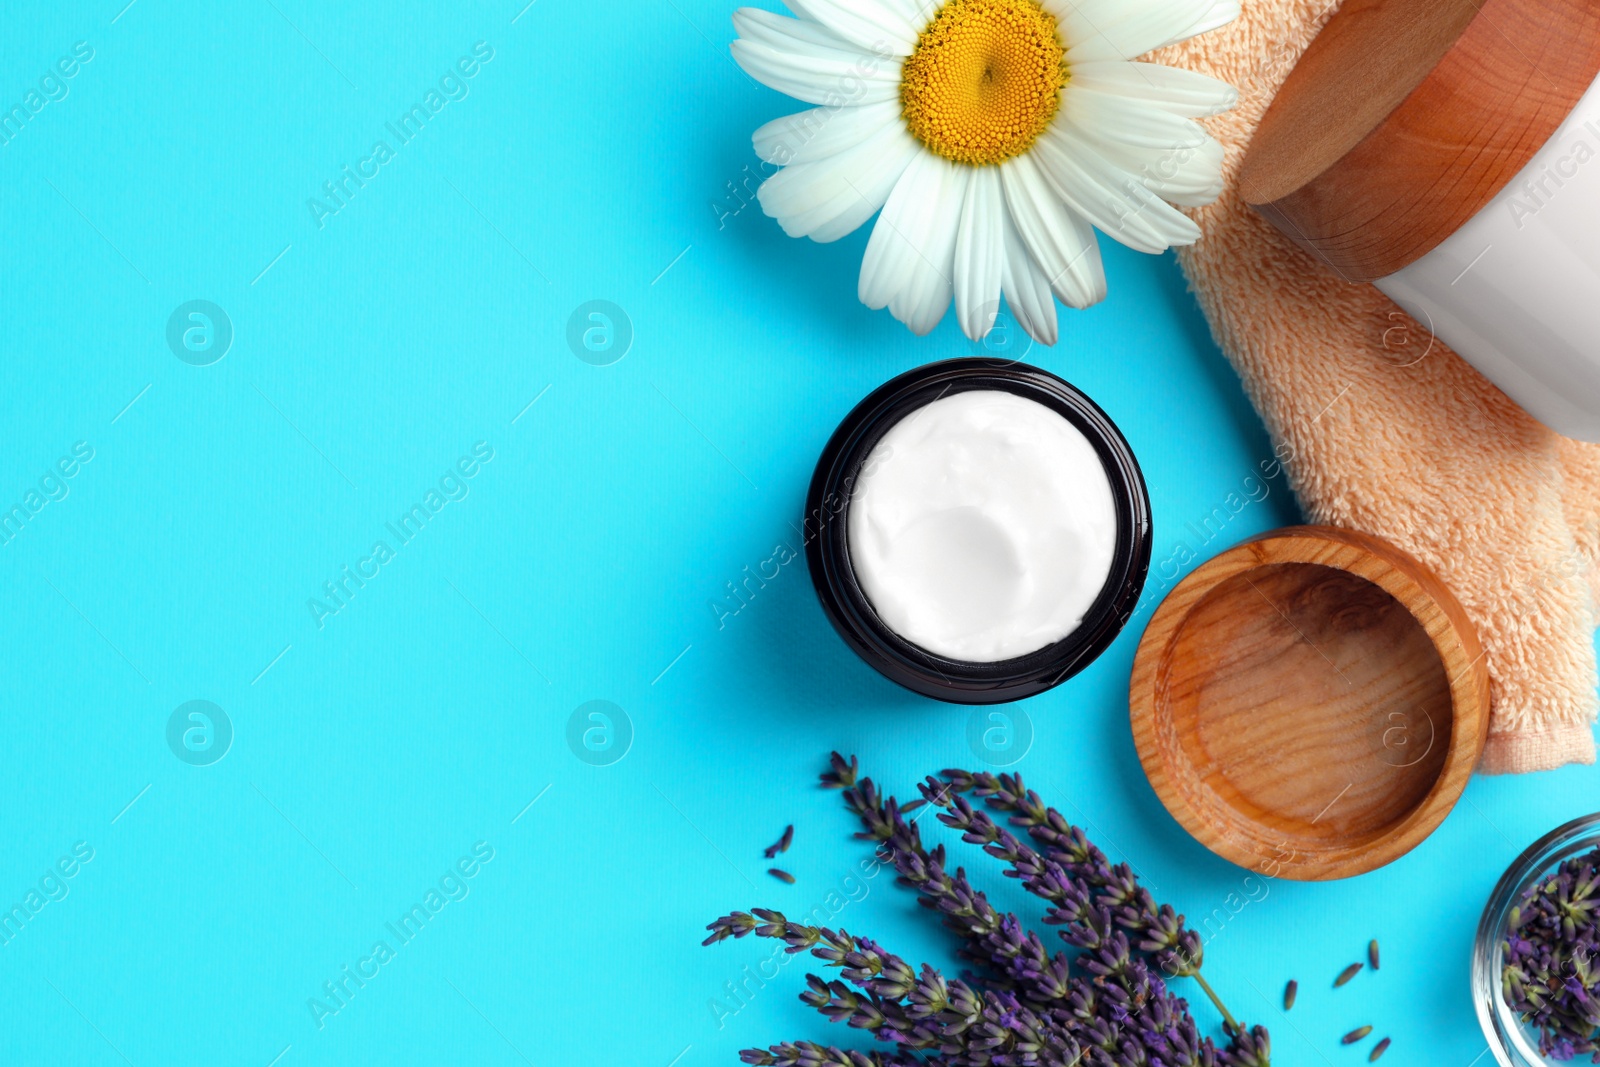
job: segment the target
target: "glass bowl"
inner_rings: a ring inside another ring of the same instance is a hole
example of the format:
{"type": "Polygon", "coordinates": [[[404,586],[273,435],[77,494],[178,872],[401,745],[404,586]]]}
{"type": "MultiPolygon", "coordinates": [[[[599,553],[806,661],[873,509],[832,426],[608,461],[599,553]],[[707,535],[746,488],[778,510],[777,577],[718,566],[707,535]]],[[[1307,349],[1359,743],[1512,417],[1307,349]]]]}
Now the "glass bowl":
{"type": "MultiPolygon", "coordinates": [[[[1477,931],[1471,973],[1472,990],[1479,1022],[1499,1067],[1541,1067],[1562,1062],[1538,1052],[1538,1030],[1523,1023],[1516,1011],[1506,1004],[1502,992],[1503,947],[1509,913],[1531,887],[1565,861],[1600,846],[1600,812],[1571,820],[1535,842],[1511,864],[1492,892],[1477,931]]],[[[1567,1063],[1586,1062],[1585,1056],[1567,1063]]]]}

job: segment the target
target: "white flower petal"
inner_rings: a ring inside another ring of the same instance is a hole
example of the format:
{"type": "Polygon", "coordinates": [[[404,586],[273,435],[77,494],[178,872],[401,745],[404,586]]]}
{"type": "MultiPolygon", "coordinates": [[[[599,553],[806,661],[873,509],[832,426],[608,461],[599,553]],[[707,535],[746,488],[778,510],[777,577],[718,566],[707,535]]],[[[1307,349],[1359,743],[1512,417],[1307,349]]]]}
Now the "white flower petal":
{"type": "Polygon", "coordinates": [[[1059,338],[1056,309],[1048,278],[1029,252],[1012,218],[1009,208],[1002,205],[1003,251],[1002,286],[1010,312],[1026,332],[1038,342],[1053,346],[1059,338]]]}
{"type": "Polygon", "coordinates": [[[857,107],[819,107],[770,121],[755,131],[752,139],[756,155],[766,162],[784,166],[814,161],[853,148],[885,127],[899,123],[901,107],[898,101],[884,101],[879,103],[857,107]]]}
{"type": "Polygon", "coordinates": [[[881,0],[785,0],[787,6],[801,16],[820,23],[869,52],[886,56],[906,56],[912,53],[918,33],[898,5],[881,0]]]}
{"type": "Polygon", "coordinates": [[[1020,155],[1000,166],[1007,204],[1014,222],[1028,249],[1048,280],[1053,292],[1069,307],[1085,308],[1103,299],[1106,291],[1104,272],[1093,228],[1079,216],[1065,207],[1029,155],[1020,155]]]}
{"type": "Polygon", "coordinates": [[[997,169],[992,166],[973,168],[968,182],[957,233],[953,273],[954,292],[958,318],[967,337],[979,342],[989,333],[999,309],[1004,261],[1004,222],[1007,214],[997,169]]]}
{"type": "Polygon", "coordinates": [[[1240,16],[1242,9],[1241,0],[1216,0],[1212,8],[1198,23],[1187,30],[1184,36],[1175,38],[1167,43],[1175,43],[1221,27],[1234,21],[1240,16]]]}
{"type": "Polygon", "coordinates": [[[1209,138],[1209,134],[1195,122],[1162,109],[1149,102],[1103,93],[1070,82],[1062,91],[1057,123],[1070,123],[1101,138],[1115,140],[1135,147],[1174,151],[1197,147],[1209,138]]]}
{"type": "Polygon", "coordinates": [[[898,12],[916,32],[920,33],[934,17],[943,5],[944,0],[882,0],[883,3],[898,12]]]}
{"type": "Polygon", "coordinates": [[[1190,29],[1206,22],[1216,7],[1215,0],[1043,0],[1044,8],[1057,17],[1060,39],[1066,44],[1068,63],[1097,60],[1130,60],[1160,46],[1192,36],[1190,29]]]}
{"type": "Polygon", "coordinates": [[[1159,64],[1112,61],[1076,63],[1071,69],[1071,85],[1103,93],[1144,101],[1172,114],[1191,118],[1218,114],[1234,107],[1238,100],[1238,91],[1226,82],[1193,71],[1159,64]]]}
{"type": "Polygon", "coordinates": [[[859,105],[899,99],[899,68],[878,61],[874,70],[870,64],[806,56],[778,50],[768,45],[743,39],[732,41],[731,48],[734,59],[752,77],[771,88],[808,103],[836,105],[840,103],[859,105]]]}
{"type": "Polygon", "coordinates": [[[860,300],[870,308],[888,307],[893,315],[920,337],[931,331],[947,311],[952,295],[951,275],[961,206],[970,168],[960,167],[932,153],[922,150],[912,161],[890,195],[870,239],[863,259],[859,288],[860,300]]]}
{"type": "Polygon", "coordinates": [[[1074,136],[1070,129],[1059,127],[1047,132],[1034,146],[1041,171],[1068,205],[1111,238],[1139,251],[1156,254],[1171,246],[1192,244],[1200,235],[1197,225],[1148,189],[1140,177],[1106,160],[1093,144],[1074,136]]]}
{"type": "Polygon", "coordinates": [[[738,38],[770,47],[778,51],[821,58],[851,61],[872,57],[849,41],[817,22],[798,19],[751,7],[735,10],[733,21],[738,38]]]}
{"type": "Polygon", "coordinates": [[[816,236],[817,227],[831,224],[842,215],[857,214],[853,229],[879,209],[918,147],[910,135],[897,125],[886,126],[855,148],[817,160],[785,168],[764,183],[757,194],[766,213],[779,221],[791,236],[816,236]]]}
{"type": "Polygon", "coordinates": [[[898,123],[889,123],[854,148],[815,161],[787,167],[763,183],[757,193],[764,212],[778,221],[788,235],[795,237],[808,236],[821,243],[833,242],[858,228],[880,209],[920,147],[898,123]]]}
{"type": "Polygon", "coordinates": [[[1219,142],[1211,140],[1195,148],[1176,151],[1141,149],[1098,138],[1076,127],[1069,127],[1075,133],[1086,137],[1113,163],[1122,169],[1136,174],[1147,188],[1171,203],[1187,207],[1199,207],[1212,203],[1223,190],[1222,172],[1225,151],[1219,142]]]}
{"type": "Polygon", "coordinates": [[[1039,170],[1055,193],[1072,212],[1112,238],[1137,251],[1154,254],[1164,251],[1167,245],[1153,226],[1141,218],[1132,194],[1134,188],[1143,189],[1130,177],[1124,179],[1125,189],[1114,185],[1109,188],[1081,166],[1071,153],[1042,139],[1036,143],[1034,154],[1039,170]]]}

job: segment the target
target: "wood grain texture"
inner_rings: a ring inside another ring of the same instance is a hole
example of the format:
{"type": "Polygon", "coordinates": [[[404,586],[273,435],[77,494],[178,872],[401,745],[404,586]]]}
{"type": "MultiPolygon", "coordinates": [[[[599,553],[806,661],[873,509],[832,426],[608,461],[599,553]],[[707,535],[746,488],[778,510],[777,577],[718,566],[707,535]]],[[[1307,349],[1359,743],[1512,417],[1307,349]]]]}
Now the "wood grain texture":
{"type": "Polygon", "coordinates": [[[1476,632],[1459,604],[1431,571],[1387,542],[1353,531],[1322,526],[1278,530],[1229,549],[1196,569],[1161,603],[1140,642],[1129,691],[1133,735],[1146,776],[1169,811],[1199,841],[1224,858],[1270,877],[1318,880],[1352,876],[1391,862],[1418,844],[1442,821],[1461,794],[1485,744],[1489,714],[1489,679],[1476,632]]]}
{"type": "Polygon", "coordinates": [[[1348,0],[1318,35],[1285,82],[1254,135],[1239,178],[1240,194],[1278,228],[1352,282],[1388,276],[1424,256],[1486,205],[1546,143],[1600,71],[1600,5],[1590,0],[1348,0]]]}

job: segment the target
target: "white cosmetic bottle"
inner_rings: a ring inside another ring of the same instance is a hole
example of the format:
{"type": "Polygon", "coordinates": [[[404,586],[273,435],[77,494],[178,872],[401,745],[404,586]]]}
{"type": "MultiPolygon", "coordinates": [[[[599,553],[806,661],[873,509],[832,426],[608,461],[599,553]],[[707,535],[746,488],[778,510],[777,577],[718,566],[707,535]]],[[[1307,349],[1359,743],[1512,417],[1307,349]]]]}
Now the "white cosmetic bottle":
{"type": "Polygon", "coordinates": [[[1347,0],[1299,60],[1261,121],[1240,174],[1241,194],[1284,233],[1351,282],[1371,282],[1549,428],[1570,437],[1600,442],[1600,7],[1591,0],[1347,0]]]}
{"type": "Polygon", "coordinates": [[[1600,84],[1597,80],[1555,134],[1516,177],[1462,227],[1419,260],[1373,283],[1538,419],[1564,436],[1600,442],[1600,84]]]}

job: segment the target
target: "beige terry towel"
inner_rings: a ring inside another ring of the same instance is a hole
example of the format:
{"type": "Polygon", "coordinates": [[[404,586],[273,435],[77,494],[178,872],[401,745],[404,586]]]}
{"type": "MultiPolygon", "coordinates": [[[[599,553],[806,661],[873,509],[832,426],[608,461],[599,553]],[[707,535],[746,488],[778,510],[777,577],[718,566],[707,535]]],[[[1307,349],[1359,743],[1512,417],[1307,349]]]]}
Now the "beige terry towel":
{"type": "Polygon", "coordinates": [[[1493,687],[1491,733],[1479,770],[1489,773],[1533,771],[1595,760],[1596,664],[1593,643],[1600,537],[1600,447],[1569,441],[1544,428],[1370,285],[1347,283],[1288,241],[1243,202],[1234,184],[1252,131],[1295,60],[1338,5],[1337,0],[1244,0],[1243,16],[1230,26],[1160,52],[1153,58],[1223,78],[1242,90],[1239,108],[1208,123],[1226,148],[1226,191],[1217,203],[1195,214],[1204,238],[1179,257],[1217,339],[1236,369],[1286,463],[1295,492],[1312,521],[1355,528],[1387,538],[1432,566],[1453,590],[1480,629],[1493,687]]]}

